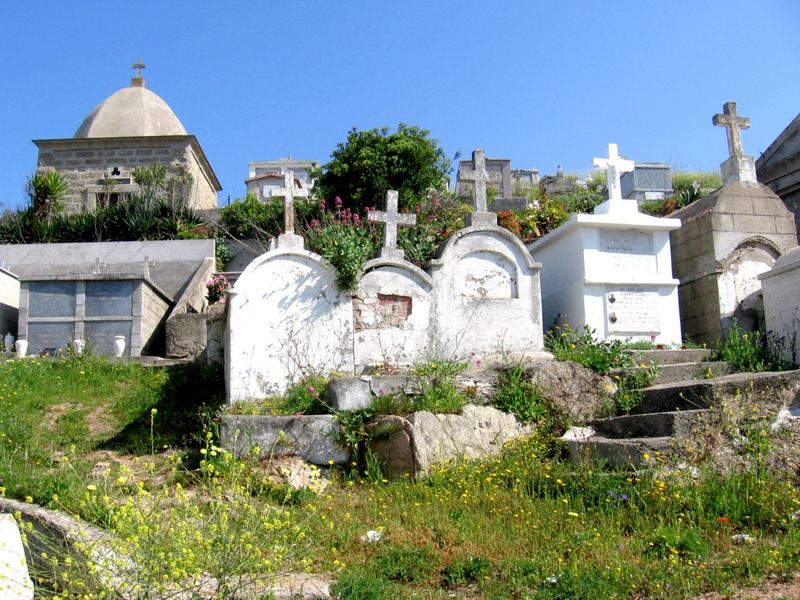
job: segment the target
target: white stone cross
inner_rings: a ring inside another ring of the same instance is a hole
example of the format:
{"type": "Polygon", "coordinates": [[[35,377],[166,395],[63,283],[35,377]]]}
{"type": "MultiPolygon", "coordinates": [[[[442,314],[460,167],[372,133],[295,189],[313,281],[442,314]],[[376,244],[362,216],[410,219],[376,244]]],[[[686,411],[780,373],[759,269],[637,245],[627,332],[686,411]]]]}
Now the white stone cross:
{"type": "Polygon", "coordinates": [[[404,251],[397,247],[397,230],[398,226],[413,226],[416,222],[416,214],[398,213],[398,192],[394,190],[387,190],[386,211],[373,211],[368,214],[368,220],[371,221],[384,223],[384,242],[381,251],[381,258],[403,259],[404,251]]]}
{"type": "Polygon", "coordinates": [[[285,219],[284,230],[284,234],[294,234],[295,219],[294,200],[297,197],[308,197],[308,189],[296,187],[294,175],[293,171],[287,170],[284,174],[284,187],[273,190],[272,195],[284,198],[284,215],[285,219]]]}
{"type": "Polygon", "coordinates": [[[461,181],[473,183],[473,203],[475,212],[488,212],[487,192],[486,194],[487,182],[499,182],[503,179],[501,173],[495,172],[488,172],[485,163],[485,152],[479,149],[472,152],[473,169],[466,169],[461,171],[460,176],[461,181]]]}
{"type": "Polygon", "coordinates": [[[597,168],[604,168],[606,172],[609,201],[619,200],[623,200],[622,195],[620,178],[623,173],[633,171],[635,167],[634,161],[623,158],[619,156],[617,144],[608,143],[608,158],[593,158],[593,165],[597,168]]]}
{"type": "Polygon", "coordinates": [[[735,102],[726,102],[723,106],[723,114],[714,114],[712,121],[715,126],[727,127],[727,139],[729,151],[729,155],[740,157],[744,156],[741,139],[741,129],[746,129],[750,127],[750,119],[745,117],[741,117],[737,115],[735,102]]]}

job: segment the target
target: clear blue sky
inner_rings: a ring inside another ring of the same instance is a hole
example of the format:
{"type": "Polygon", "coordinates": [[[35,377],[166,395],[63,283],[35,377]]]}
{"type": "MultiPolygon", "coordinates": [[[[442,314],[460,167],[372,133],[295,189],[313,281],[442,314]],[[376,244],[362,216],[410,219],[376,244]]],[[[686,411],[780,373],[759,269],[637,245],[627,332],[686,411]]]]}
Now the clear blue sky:
{"type": "Polygon", "coordinates": [[[498,2],[465,0],[226,2],[168,0],[131,2],[31,1],[3,3],[0,31],[3,81],[0,106],[0,202],[12,207],[22,201],[24,180],[36,166],[36,149],[30,139],[70,137],[93,106],[129,82],[136,57],[145,61],[147,86],[167,101],[190,132],[197,136],[222,184],[220,202],[243,195],[248,162],[286,156],[324,161],[352,126],[362,129],[408,123],[428,128],[450,156],[481,147],[492,157],[511,157],[514,168],[538,168],[541,174],[553,173],[560,162],[569,173],[587,171],[594,156],[603,156],[608,142],[618,142],[621,153],[638,161],[665,161],[680,169],[715,170],[727,154],[724,130],[711,126],[711,118],[727,100],[737,101],[740,114],[752,118],[752,127],[743,134],[744,151],[757,157],[800,111],[800,4],[797,0],[721,1],[498,2]]]}

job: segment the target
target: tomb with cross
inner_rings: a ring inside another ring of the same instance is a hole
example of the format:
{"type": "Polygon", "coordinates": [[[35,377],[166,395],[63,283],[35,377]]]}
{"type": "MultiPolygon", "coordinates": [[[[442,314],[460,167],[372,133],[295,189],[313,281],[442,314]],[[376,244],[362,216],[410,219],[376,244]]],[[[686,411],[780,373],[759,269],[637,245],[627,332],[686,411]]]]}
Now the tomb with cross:
{"type": "Polygon", "coordinates": [[[757,183],[754,157],[745,155],[742,146],[740,130],[750,128],[750,118],[738,116],[735,102],[726,102],[723,106],[723,113],[714,114],[711,122],[716,126],[727,128],[727,138],[729,153],[729,158],[720,165],[723,183],[725,185],[736,182],[757,183]]]}
{"type": "Polygon", "coordinates": [[[622,195],[621,186],[621,177],[623,173],[632,172],[635,167],[635,162],[619,155],[617,144],[608,143],[608,158],[593,158],[594,168],[605,169],[607,182],[608,200],[595,208],[594,214],[605,214],[615,212],[638,212],[638,201],[634,199],[630,200],[625,200],[622,195]]]}
{"type": "Polygon", "coordinates": [[[410,227],[416,223],[416,215],[403,213],[398,212],[398,192],[394,190],[387,190],[386,211],[373,211],[369,213],[368,218],[369,221],[384,223],[384,240],[380,256],[387,259],[403,260],[404,256],[404,251],[397,247],[397,230],[398,226],[410,227]]]}
{"type": "Polygon", "coordinates": [[[294,199],[298,197],[308,197],[308,190],[297,186],[293,171],[287,170],[284,174],[284,187],[273,190],[272,195],[276,197],[284,197],[284,232],[278,238],[278,247],[303,247],[303,238],[295,233],[295,216],[294,199]]]}
{"type": "Polygon", "coordinates": [[[477,149],[472,152],[473,169],[462,169],[459,176],[460,181],[468,182],[473,184],[473,205],[474,211],[467,218],[467,225],[478,226],[497,225],[497,215],[488,210],[487,191],[487,183],[502,181],[501,173],[491,172],[486,170],[485,154],[483,150],[477,149]]]}

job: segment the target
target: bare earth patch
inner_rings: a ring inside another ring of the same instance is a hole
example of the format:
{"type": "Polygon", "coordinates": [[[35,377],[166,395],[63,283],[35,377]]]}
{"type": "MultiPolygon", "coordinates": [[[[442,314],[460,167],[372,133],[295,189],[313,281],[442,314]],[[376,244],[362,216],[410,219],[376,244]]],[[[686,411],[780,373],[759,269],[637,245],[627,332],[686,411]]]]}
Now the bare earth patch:
{"type": "Polygon", "coordinates": [[[791,600],[795,600],[800,599],[800,577],[795,573],[793,580],[788,582],[768,581],[754,588],[738,590],[730,594],[711,593],[700,596],[697,600],[791,600]]]}

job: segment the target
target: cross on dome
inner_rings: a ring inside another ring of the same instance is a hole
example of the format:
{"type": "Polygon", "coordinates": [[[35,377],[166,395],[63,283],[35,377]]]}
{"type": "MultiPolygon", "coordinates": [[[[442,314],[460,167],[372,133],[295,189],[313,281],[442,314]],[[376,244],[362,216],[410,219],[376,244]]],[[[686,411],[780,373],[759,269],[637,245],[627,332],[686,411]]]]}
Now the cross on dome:
{"type": "Polygon", "coordinates": [[[141,59],[137,59],[137,62],[132,65],[132,68],[136,69],[136,78],[140,78],[142,77],[141,72],[142,69],[146,68],[146,65],[141,62],[141,59]]]}
{"type": "Polygon", "coordinates": [[[593,165],[597,168],[605,168],[607,179],[608,196],[610,201],[619,200],[623,200],[622,195],[620,178],[623,173],[634,171],[635,165],[634,161],[623,158],[619,155],[617,144],[608,143],[608,158],[593,158],[593,165]]]}
{"type": "Polygon", "coordinates": [[[741,139],[741,129],[746,129],[750,127],[750,119],[746,117],[741,117],[737,115],[736,106],[736,102],[726,102],[723,106],[723,114],[714,114],[712,121],[715,126],[720,126],[726,128],[727,139],[729,151],[729,155],[740,157],[744,156],[741,139]]]}
{"type": "Polygon", "coordinates": [[[284,234],[294,234],[295,215],[294,204],[295,197],[308,197],[308,189],[296,187],[294,173],[291,169],[284,172],[284,187],[273,190],[271,195],[284,198],[284,234]]]}
{"type": "Polygon", "coordinates": [[[384,242],[381,251],[381,257],[386,258],[402,259],[404,255],[404,250],[397,248],[397,230],[398,226],[413,226],[416,222],[416,214],[398,213],[398,192],[394,190],[387,190],[386,211],[373,211],[368,214],[368,221],[384,223],[384,242]]]}

